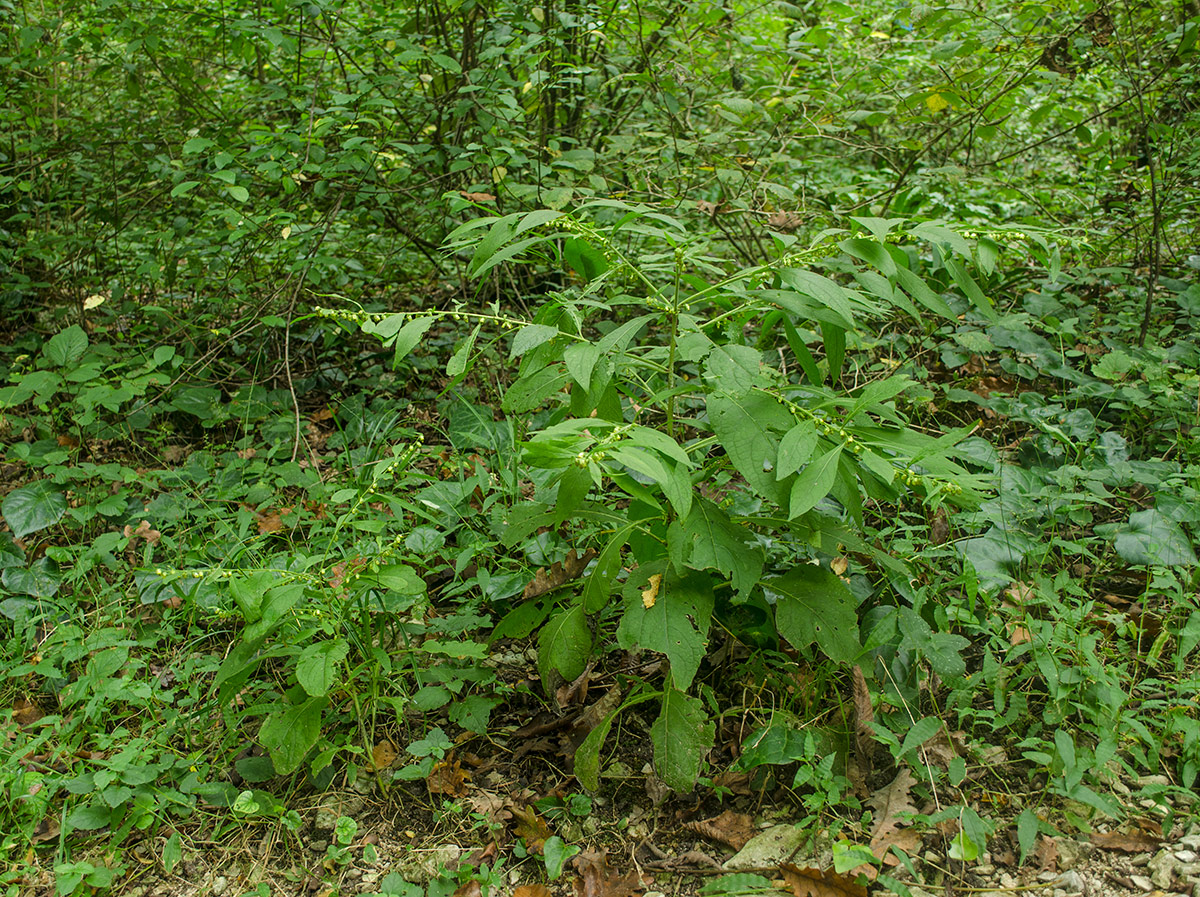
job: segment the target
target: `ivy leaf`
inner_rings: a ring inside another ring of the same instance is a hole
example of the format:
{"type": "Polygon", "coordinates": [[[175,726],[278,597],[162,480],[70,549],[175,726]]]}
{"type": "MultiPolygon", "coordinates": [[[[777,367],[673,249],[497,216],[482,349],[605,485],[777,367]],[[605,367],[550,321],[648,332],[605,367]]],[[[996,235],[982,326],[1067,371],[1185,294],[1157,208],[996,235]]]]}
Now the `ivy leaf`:
{"type": "Polygon", "coordinates": [[[663,693],[662,712],[651,728],[651,737],[654,749],[655,769],[666,784],[676,791],[690,792],[698,777],[703,756],[714,744],[715,725],[708,718],[701,701],[675,688],[669,688],[663,693]]]}
{"type": "Polygon", "coordinates": [[[694,574],[683,579],[665,576],[651,606],[644,606],[641,595],[649,580],[649,573],[644,566],[645,575],[631,576],[626,587],[627,607],[618,629],[618,641],[626,650],[635,646],[665,654],[670,662],[672,680],[677,688],[687,688],[691,683],[705,654],[706,640],[714,604],[711,578],[702,574],[694,574]]]}
{"type": "Polygon", "coordinates": [[[349,644],[341,638],[333,640],[327,640],[308,645],[301,653],[297,662],[296,672],[297,680],[309,696],[318,697],[325,695],[335,682],[340,665],[348,654],[349,644]]]}
{"type": "Polygon", "coordinates": [[[266,717],[259,731],[259,740],[268,751],[278,774],[285,775],[298,768],[319,738],[322,713],[327,701],[326,697],[305,697],[299,704],[290,704],[266,717]]]}
{"type": "Polygon", "coordinates": [[[67,509],[67,499],[49,480],[40,480],[11,491],[0,506],[0,513],[8,523],[15,537],[20,538],[51,526],[63,517],[67,509]]]}
{"type": "Polygon", "coordinates": [[[814,643],[834,662],[848,662],[857,658],[862,650],[858,637],[857,601],[846,585],[832,571],[816,565],[802,564],[782,576],[763,579],[763,587],[776,594],[776,625],[780,634],[795,647],[800,649],[814,643]]]}
{"type": "Polygon", "coordinates": [[[762,549],[747,544],[748,531],[734,523],[725,510],[709,500],[697,497],[683,526],[683,538],[687,548],[685,555],[687,564],[694,569],[715,569],[730,577],[734,588],[742,596],[746,598],[761,574],[763,565],[762,549]]]}

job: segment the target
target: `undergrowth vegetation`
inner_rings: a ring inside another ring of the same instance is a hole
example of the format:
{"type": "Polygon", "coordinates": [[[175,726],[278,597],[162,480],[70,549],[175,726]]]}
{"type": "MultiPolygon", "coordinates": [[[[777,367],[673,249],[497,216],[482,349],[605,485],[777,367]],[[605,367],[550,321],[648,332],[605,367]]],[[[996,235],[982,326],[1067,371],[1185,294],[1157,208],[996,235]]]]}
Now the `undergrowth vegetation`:
{"type": "MultiPolygon", "coordinates": [[[[121,887],[143,865],[162,874],[251,830],[296,848],[312,839],[307,809],[328,789],[356,789],[460,823],[499,852],[421,884],[388,875],[380,893],[445,897],[463,887],[504,888],[503,866],[537,856],[537,874],[554,882],[587,840],[589,815],[633,779],[660,804],[674,793],[712,810],[752,794],[831,845],[833,869],[906,893],[924,837],[962,872],[989,851],[1027,860],[1040,836],[1128,819],[1163,833],[1195,814],[1200,765],[1200,611],[1195,543],[1200,533],[1200,257],[1195,186],[1200,170],[1195,8],[1074,3],[973,6],[657,3],[304,3],[4,6],[0,167],[0,495],[0,701],[6,762],[0,773],[0,889],[81,894],[121,887]],[[502,765],[534,780],[503,816],[476,778],[502,765]]],[[[337,888],[362,822],[336,813],[317,879],[337,888]]],[[[748,893],[770,884],[748,876],[711,883],[705,893],[748,893]]]]}

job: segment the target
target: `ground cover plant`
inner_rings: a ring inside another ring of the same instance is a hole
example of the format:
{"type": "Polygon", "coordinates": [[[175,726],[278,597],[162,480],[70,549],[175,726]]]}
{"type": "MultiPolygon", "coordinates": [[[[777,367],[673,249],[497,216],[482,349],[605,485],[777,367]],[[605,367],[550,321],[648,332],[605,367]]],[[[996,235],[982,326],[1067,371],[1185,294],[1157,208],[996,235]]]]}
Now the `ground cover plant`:
{"type": "Polygon", "coordinates": [[[0,709],[0,852],[4,893],[371,893],[429,897],[663,892],[841,894],[980,886],[1054,873],[1072,843],[1151,856],[1156,888],[1181,893],[1195,885],[1196,791],[1200,775],[1200,629],[1196,545],[1200,524],[1200,378],[1195,7],[1088,3],[965,6],[465,3],[21,4],[3,12],[0,253],[0,709]],[[758,843],[783,822],[787,849],[718,870],[711,853],[758,843]]]}

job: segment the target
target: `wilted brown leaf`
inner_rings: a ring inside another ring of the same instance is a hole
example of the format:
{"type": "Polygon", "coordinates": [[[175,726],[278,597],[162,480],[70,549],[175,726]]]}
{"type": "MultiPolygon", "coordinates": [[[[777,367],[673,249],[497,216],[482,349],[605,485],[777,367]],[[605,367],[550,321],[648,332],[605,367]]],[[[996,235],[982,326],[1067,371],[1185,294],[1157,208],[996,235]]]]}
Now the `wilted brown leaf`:
{"type": "Polygon", "coordinates": [[[607,863],[606,851],[597,851],[587,850],[574,857],[572,863],[578,874],[574,882],[576,897],[633,897],[644,890],[640,877],[634,870],[619,876],[607,863]]]}
{"type": "Polygon", "coordinates": [[[920,849],[922,844],[922,835],[913,828],[905,828],[893,832],[878,839],[873,838],[870,846],[872,851],[887,866],[894,866],[899,864],[900,860],[891,850],[893,846],[911,856],[916,854],[920,849]]]}
{"type": "Polygon", "coordinates": [[[509,797],[492,791],[479,790],[472,793],[468,799],[473,810],[480,815],[485,816],[490,823],[497,824],[507,823],[512,817],[511,807],[513,803],[509,797]]]}
{"type": "Polygon", "coordinates": [[[696,205],[697,210],[704,214],[715,218],[718,213],[722,211],[721,204],[705,200],[697,200],[696,205]]]}
{"type": "Polygon", "coordinates": [[[562,708],[573,702],[582,704],[586,699],[591,678],[594,662],[589,662],[581,674],[576,679],[569,683],[565,683],[555,690],[555,699],[559,708],[562,708]]]}
{"type": "Polygon", "coordinates": [[[901,814],[914,814],[918,811],[912,800],[911,793],[915,780],[907,766],[901,766],[892,782],[875,792],[870,801],[870,805],[874,811],[875,821],[872,832],[871,841],[873,849],[877,839],[882,839],[906,825],[906,821],[900,818],[901,814]]]}
{"type": "Polygon", "coordinates": [[[938,508],[934,514],[930,524],[930,541],[935,545],[942,545],[949,539],[950,529],[948,515],[944,506],[938,508]]]}
{"type": "Polygon", "coordinates": [[[685,827],[708,839],[725,844],[736,850],[741,850],[750,840],[757,833],[750,815],[727,810],[719,815],[706,820],[701,820],[685,823],[685,827]]]}
{"type": "Polygon", "coordinates": [[[256,517],[256,524],[259,535],[265,535],[281,531],[286,528],[282,520],[282,512],[278,510],[260,512],[256,517]]]}
{"type": "Polygon", "coordinates": [[[1043,835],[1039,840],[1033,854],[1034,859],[1038,866],[1040,871],[1054,873],[1058,872],[1058,864],[1059,854],[1055,839],[1043,835]]]}
{"type": "Polygon", "coordinates": [[[768,218],[768,226],[772,229],[777,231],[786,232],[795,230],[801,227],[804,223],[804,219],[802,215],[796,212],[786,211],[781,211],[772,212],[768,218]]]}
{"type": "Polygon", "coordinates": [[[552,564],[548,571],[544,568],[539,568],[534,578],[524,589],[523,599],[526,600],[543,595],[579,577],[596,554],[595,549],[589,549],[580,557],[573,548],[564,561],[552,564]]]}
{"type": "Polygon", "coordinates": [[[482,888],[479,879],[471,878],[454,891],[453,897],[482,897],[482,888]]]}
{"type": "Polygon", "coordinates": [[[38,721],[43,715],[42,708],[36,703],[22,698],[15,701],[13,707],[13,718],[16,723],[22,727],[30,725],[38,721]]]}
{"type": "Polygon", "coordinates": [[[514,827],[514,834],[525,841],[526,846],[530,853],[541,854],[546,840],[554,834],[545,820],[539,815],[533,807],[520,808],[514,805],[511,809],[512,816],[518,821],[514,827]]]}
{"type": "Polygon", "coordinates": [[[646,589],[642,591],[642,604],[645,609],[650,609],[655,605],[662,581],[662,574],[652,574],[648,580],[648,585],[646,589]]]}
{"type": "Polygon", "coordinates": [[[864,777],[870,777],[875,744],[871,725],[874,719],[873,709],[870,691],[861,667],[856,665],[853,670],[853,700],[855,711],[855,738],[856,754],[859,761],[860,771],[864,777]]]}
{"type": "MultiPolygon", "coordinates": [[[[475,202],[479,203],[486,202],[495,202],[496,196],[488,193],[459,191],[460,195],[465,199],[471,202],[475,202]]],[[[517,891],[522,890],[518,887],[517,891]]]]}
{"type": "Polygon", "coordinates": [[[435,765],[426,778],[426,782],[429,793],[457,797],[464,793],[466,784],[470,779],[470,775],[462,769],[460,761],[452,760],[448,757],[435,765]]]}
{"type": "Polygon", "coordinates": [[[867,897],[867,889],[849,878],[830,870],[821,870],[813,868],[801,868],[787,863],[780,869],[783,879],[796,897],[867,897]]]}
{"type": "Polygon", "coordinates": [[[1116,831],[1103,833],[1097,832],[1090,834],[1091,843],[1104,850],[1109,850],[1127,853],[1138,853],[1155,851],[1160,847],[1162,840],[1144,832],[1126,833],[1116,831]]]}
{"type": "Polygon", "coordinates": [[[552,893],[546,885],[542,884],[534,884],[532,885],[522,885],[515,888],[511,897],[552,897],[552,893]]]}
{"type": "Polygon", "coordinates": [[[397,758],[399,753],[397,748],[390,740],[384,740],[375,744],[371,753],[370,767],[372,771],[379,771],[389,768],[397,758]]]}
{"type": "Polygon", "coordinates": [[[161,538],[161,532],[152,528],[148,520],[141,520],[136,528],[126,524],[123,530],[123,534],[131,543],[139,539],[143,539],[150,544],[156,544],[161,538]]]}

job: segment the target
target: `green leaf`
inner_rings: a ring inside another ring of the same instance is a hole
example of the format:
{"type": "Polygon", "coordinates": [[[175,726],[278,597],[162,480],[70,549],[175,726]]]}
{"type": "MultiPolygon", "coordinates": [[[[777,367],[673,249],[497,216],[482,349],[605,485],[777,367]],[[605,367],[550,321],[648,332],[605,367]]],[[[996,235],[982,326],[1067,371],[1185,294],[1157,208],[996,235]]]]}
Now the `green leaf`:
{"type": "Polygon", "coordinates": [[[762,353],[752,347],[733,344],[715,347],[708,356],[705,368],[705,377],[712,389],[735,395],[744,394],[764,380],[763,372],[762,353]]]}
{"type": "Polygon", "coordinates": [[[809,462],[817,446],[817,435],[815,422],[810,419],[805,419],[784,434],[780,442],[778,452],[778,462],[776,470],[776,480],[783,480],[809,462]]]}
{"type": "Polygon", "coordinates": [[[263,596],[261,606],[261,618],[243,630],[243,638],[246,642],[254,643],[266,637],[279,623],[297,601],[303,596],[304,588],[303,583],[289,582],[272,587],[263,596]]]}
{"type": "Polygon", "coordinates": [[[606,257],[598,250],[582,239],[575,237],[566,239],[563,248],[564,259],[571,268],[582,277],[585,282],[589,282],[607,271],[609,267],[609,263],[606,257]]]}
{"type": "Polygon", "coordinates": [[[477,337],[480,331],[482,323],[476,325],[468,337],[449,359],[446,366],[446,375],[453,379],[458,377],[465,373],[468,367],[477,337]]]}
{"type": "Polygon", "coordinates": [[[1117,552],[1126,563],[1142,565],[1182,566],[1195,565],[1198,561],[1191,542],[1180,525],[1156,509],[1149,509],[1130,514],[1127,528],[1116,536],[1115,547],[1117,552]]]}
{"type": "Polygon", "coordinates": [[[936,293],[918,276],[907,268],[898,267],[895,275],[899,285],[915,300],[942,317],[953,320],[955,316],[952,310],[941,296],[936,293]]]}
{"type": "Polygon", "coordinates": [[[171,198],[176,198],[185,195],[201,183],[192,179],[187,181],[182,181],[173,188],[170,193],[171,198]]]}
{"type": "Polygon", "coordinates": [[[297,680],[308,695],[315,697],[326,695],[337,679],[338,669],[350,650],[346,640],[340,639],[327,640],[311,644],[305,647],[297,661],[296,672],[297,680]]]}
{"type": "Polygon", "coordinates": [[[900,607],[899,612],[899,629],[903,636],[901,644],[903,648],[917,652],[924,656],[938,675],[946,679],[957,679],[965,675],[966,667],[960,652],[970,645],[967,639],[951,633],[933,631],[929,624],[911,607],[900,607]]]}
{"type": "Polygon", "coordinates": [[[62,519],[67,509],[67,498],[48,480],[40,480],[25,486],[19,487],[8,494],[0,505],[0,511],[16,538],[21,538],[49,527],[62,519]]]}
{"type": "Polygon", "coordinates": [[[564,387],[570,384],[571,377],[563,367],[556,363],[547,366],[531,374],[523,376],[511,385],[505,393],[502,403],[502,409],[509,412],[524,412],[533,410],[541,405],[552,396],[561,393],[564,387]]]}
{"type": "Polygon", "coordinates": [[[393,344],[394,348],[393,363],[393,370],[397,367],[400,361],[408,355],[420,342],[435,320],[432,316],[409,321],[396,333],[393,344]]]}
{"type": "Polygon", "coordinates": [[[553,672],[557,671],[567,681],[575,680],[583,671],[592,652],[592,635],[583,606],[576,604],[560,612],[550,619],[539,634],[538,645],[538,662],[539,674],[548,693],[553,691],[553,672]]]}
{"type": "Polygon", "coordinates": [[[1034,848],[1039,829],[1039,821],[1037,815],[1030,807],[1025,807],[1019,815],[1017,821],[1018,846],[1020,850],[1019,865],[1024,865],[1026,859],[1034,848]]]}
{"type": "Polygon", "coordinates": [[[67,825],[72,830],[95,831],[110,824],[112,813],[112,809],[101,804],[92,804],[76,808],[67,818],[67,825]]]}
{"type": "Polygon", "coordinates": [[[60,367],[65,367],[76,363],[87,349],[88,339],[86,332],[78,325],[72,325],[58,333],[47,342],[43,350],[43,354],[51,364],[60,367]]]}
{"type": "Polygon", "coordinates": [[[552,835],[544,841],[543,854],[548,879],[554,881],[561,877],[566,861],[582,850],[578,846],[566,844],[560,836],[552,835]]]}
{"type": "Polygon", "coordinates": [[[775,469],[777,462],[777,441],[771,429],[783,431],[793,426],[794,418],[775,398],[760,392],[754,392],[735,397],[720,393],[709,394],[706,399],[710,424],[736,469],[759,494],[781,505],[783,493],[775,478],[775,469]]]}
{"type": "Polygon", "coordinates": [[[922,745],[941,730],[941,723],[939,719],[932,717],[926,717],[919,720],[911,726],[905,735],[900,750],[898,758],[901,758],[922,745]]]}
{"type": "Polygon", "coordinates": [[[47,555],[36,560],[27,567],[21,566],[13,566],[5,567],[0,579],[5,589],[13,593],[44,599],[53,597],[61,586],[63,579],[58,563],[47,555]]]}
{"type": "Polygon", "coordinates": [[[239,203],[246,202],[249,197],[249,191],[245,187],[238,185],[229,185],[226,190],[232,198],[239,203]]]}
{"type": "Polygon", "coordinates": [[[659,582],[650,607],[646,607],[642,592],[653,589],[648,574],[631,577],[626,589],[627,607],[618,629],[618,642],[626,649],[636,646],[665,654],[670,662],[672,680],[677,688],[687,688],[691,683],[704,657],[714,601],[711,577],[701,574],[692,574],[681,580],[667,572],[659,582]]]}
{"type": "Polygon", "coordinates": [[[834,662],[849,662],[857,659],[862,650],[858,637],[857,600],[838,576],[826,568],[810,564],[801,564],[782,576],[763,579],[763,587],[776,594],[776,626],[781,636],[799,650],[815,643],[834,662]]]}
{"type": "Polygon", "coordinates": [[[601,355],[599,348],[591,343],[573,343],[564,350],[563,359],[569,373],[583,390],[589,390],[594,369],[601,355]]]}
{"type": "Polygon", "coordinates": [[[750,531],[734,523],[726,511],[711,501],[697,496],[683,526],[683,536],[686,547],[684,554],[688,565],[694,569],[715,569],[729,577],[736,592],[746,598],[761,575],[764,557],[760,548],[749,544],[750,531]]]}
{"type": "Polygon", "coordinates": [[[290,704],[268,715],[263,722],[259,732],[259,740],[268,751],[277,772],[281,775],[286,775],[298,768],[317,741],[320,735],[322,713],[328,702],[326,697],[307,697],[297,704],[290,704]]]}
{"type": "Polygon", "coordinates": [[[520,329],[512,339],[509,356],[510,360],[519,356],[549,341],[559,335],[558,327],[540,324],[528,324],[520,329]]]}
{"type": "Polygon", "coordinates": [[[832,490],[837,476],[838,465],[843,447],[840,444],[808,465],[792,484],[789,506],[789,519],[794,519],[810,510],[832,490]]]}
{"type": "Polygon", "coordinates": [[[633,522],[616,530],[600,553],[584,585],[583,606],[586,612],[590,614],[598,613],[607,604],[612,591],[612,585],[621,569],[622,551],[637,523],[633,522]]]}
{"type": "Polygon", "coordinates": [[[703,758],[714,742],[715,726],[708,717],[700,700],[674,688],[668,688],[663,695],[661,715],[651,727],[651,737],[654,748],[654,759],[656,772],[668,786],[677,791],[690,792],[698,778],[703,758]]]}
{"type": "Polygon", "coordinates": [[[176,830],[167,840],[164,845],[162,853],[162,858],[165,872],[170,875],[182,859],[182,843],[180,834],[176,830]]]}
{"type": "Polygon", "coordinates": [[[855,238],[841,242],[840,247],[850,255],[872,265],[885,275],[889,277],[895,276],[897,271],[897,265],[885,246],[873,240],[864,238],[855,238]]]}

